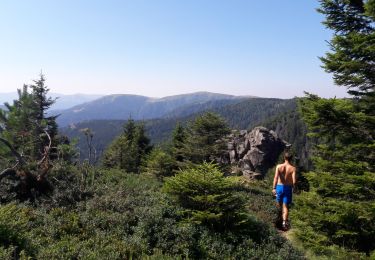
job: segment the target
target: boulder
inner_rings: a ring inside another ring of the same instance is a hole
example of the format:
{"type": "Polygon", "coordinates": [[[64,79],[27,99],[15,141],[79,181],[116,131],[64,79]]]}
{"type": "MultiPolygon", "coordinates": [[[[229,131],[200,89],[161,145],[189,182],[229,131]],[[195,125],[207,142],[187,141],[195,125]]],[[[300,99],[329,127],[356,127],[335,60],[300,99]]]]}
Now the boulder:
{"type": "Polygon", "coordinates": [[[264,176],[267,171],[276,164],[278,158],[285,148],[291,145],[280,139],[275,132],[264,127],[259,126],[249,131],[244,130],[238,131],[233,131],[228,137],[228,149],[224,157],[227,157],[233,169],[236,169],[236,172],[241,171],[243,175],[251,179],[258,179],[264,176]]]}
{"type": "Polygon", "coordinates": [[[232,164],[236,163],[237,159],[237,155],[235,150],[229,150],[229,159],[231,164],[232,164]]]}

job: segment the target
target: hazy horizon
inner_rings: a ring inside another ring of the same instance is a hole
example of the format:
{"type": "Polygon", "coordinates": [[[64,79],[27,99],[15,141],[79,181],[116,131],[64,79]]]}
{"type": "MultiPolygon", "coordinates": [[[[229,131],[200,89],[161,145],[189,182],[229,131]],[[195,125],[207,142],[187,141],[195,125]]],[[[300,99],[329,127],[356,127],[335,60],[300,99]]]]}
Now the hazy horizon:
{"type": "MultiPolygon", "coordinates": [[[[127,93],[116,93],[104,94],[96,93],[92,94],[84,93],[76,93],[68,94],[52,92],[50,90],[49,94],[54,97],[55,96],[60,96],[58,95],[65,96],[77,96],[81,95],[94,96],[98,96],[117,95],[133,95],[144,96],[146,95],[142,95],[127,93]]],[[[251,97],[263,98],[264,97],[260,97],[251,95],[235,95],[231,94],[214,92],[204,91],[195,91],[197,92],[192,92],[182,93],[174,95],[170,95],[157,97],[151,96],[147,96],[145,97],[154,98],[164,98],[173,96],[186,95],[201,93],[219,94],[246,97],[246,96],[251,97]]],[[[11,96],[15,96],[17,95],[17,91],[13,91],[9,92],[0,92],[0,94],[5,94],[11,96]]],[[[1,96],[0,99],[1,101],[1,96]]]]}
{"type": "MultiPolygon", "coordinates": [[[[152,98],[163,98],[171,96],[184,95],[192,94],[202,92],[228,95],[239,96],[245,96],[261,98],[273,98],[288,99],[296,97],[300,97],[304,96],[304,92],[298,95],[284,97],[276,96],[263,96],[253,95],[249,93],[243,94],[235,94],[228,92],[227,93],[223,92],[211,91],[201,90],[186,92],[172,94],[153,96],[145,94],[133,93],[100,93],[92,92],[94,93],[72,92],[67,92],[63,93],[54,91],[51,88],[49,93],[53,96],[57,95],[72,96],[85,95],[96,96],[119,95],[135,95],[144,96],[152,98]]],[[[343,97],[347,97],[346,91],[341,88],[339,88],[337,93],[332,95],[325,96],[324,94],[320,96],[328,98],[333,97],[341,98],[343,97]]],[[[7,91],[3,92],[0,88],[0,94],[17,94],[17,89],[22,89],[22,87],[18,87],[15,91],[7,91]]],[[[310,93],[316,94],[316,92],[312,92],[310,93]]],[[[48,81],[47,84],[48,86],[48,81]]]]}
{"type": "Polygon", "coordinates": [[[246,95],[279,98],[290,98],[303,95],[303,90],[325,97],[346,97],[346,90],[333,85],[331,76],[323,71],[318,56],[323,56],[328,49],[326,42],[332,35],[321,23],[323,17],[316,12],[318,1],[301,1],[285,2],[273,0],[266,2],[255,2],[243,0],[229,1],[212,0],[202,1],[193,0],[184,2],[170,0],[146,1],[78,1],[68,0],[61,2],[42,0],[23,2],[5,0],[0,3],[0,26],[3,36],[0,45],[0,54],[3,61],[0,65],[0,93],[12,92],[26,84],[30,84],[42,71],[52,92],[71,95],[76,93],[89,94],[131,94],[155,97],[160,97],[204,91],[234,95],[246,95]]]}

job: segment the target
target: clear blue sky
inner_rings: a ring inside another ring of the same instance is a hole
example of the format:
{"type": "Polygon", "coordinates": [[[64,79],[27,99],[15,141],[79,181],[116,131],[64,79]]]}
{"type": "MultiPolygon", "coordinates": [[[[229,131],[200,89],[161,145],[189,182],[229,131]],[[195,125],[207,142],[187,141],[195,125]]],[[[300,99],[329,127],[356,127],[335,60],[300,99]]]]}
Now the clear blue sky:
{"type": "Polygon", "coordinates": [[[10,92],[35,79],[42,70],[52,91],[68,94],[73,93],[98,93],[102,94],[119,93],[138,94],[157,97],[199,91],[207,91],[243,95],[286,98],[303,95],[304,90],[328,97],[345,95],[345,89],[334,86],[330,75],[324,72],[318,59],[328,48],[325,40],[329,40],[331,35],[321,23],[323,17],[315,11],[318,4],[316,0],[263,1],[241,0],[47,0],[1,0],[0,5],[0,92],[10,92]]]}

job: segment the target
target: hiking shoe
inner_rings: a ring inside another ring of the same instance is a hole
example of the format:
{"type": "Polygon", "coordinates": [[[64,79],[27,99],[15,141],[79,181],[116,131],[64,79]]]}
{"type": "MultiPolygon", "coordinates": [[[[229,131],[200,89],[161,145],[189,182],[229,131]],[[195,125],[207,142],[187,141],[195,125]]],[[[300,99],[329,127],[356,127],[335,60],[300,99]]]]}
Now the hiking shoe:
{"type": "Polygon", "coordinates": [[[283,221],[282,224],[282,229],[283,231],[287,231],[289,229],[289,225],[287,221],[283,221]]]}

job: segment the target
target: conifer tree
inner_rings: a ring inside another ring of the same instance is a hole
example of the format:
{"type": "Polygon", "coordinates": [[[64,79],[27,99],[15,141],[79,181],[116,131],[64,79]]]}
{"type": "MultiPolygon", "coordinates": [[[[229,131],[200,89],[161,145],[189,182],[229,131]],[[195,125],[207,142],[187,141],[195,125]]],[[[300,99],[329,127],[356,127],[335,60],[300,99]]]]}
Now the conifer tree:
{"type": "Polygon", "coordinates": [[[223,118],[218,115],[211,112],[208,112],[204,114],[199,116],[193,121],[188,125],[187,130],[186,140],[183,145],[182,152],[182,156],[187,163],[190,164],[192,163],[197,164],[204,162],[208,162],[215,161],[221,156],[226,148],[226,144],[224,137],[230,133],[230,130],[223,118]]]}
{"type": "MultiPolygon", "coordinates": [[[[18,179],[18,184],[11,190],[15,190],[19,199],[32,199],[38,194],[44,193],[49,190],[49,183],[46,177],[53,167],[53,162],[57,157],[58,146],[62,141],[57,135],[57,125],[55,120],[55,116],[47,116],[47,111],[55,101],[48,97],[49,90],[45,84],[44,76],[40,74],[40,79],[36,80],[33,85],[24,85],[22,90],[18,90],[18,99],[14,100],[12,104],[5,103],[6,110],[0,112],[0,167],[1,165],[0,181],[9,176],[14,179],[18,179]]],[[[5,180],[5,185],[8,185],[5,180]]]]}
{"type": "Polygon", "coordinates": [[[172,176],[175,172],[176,168],[176,161],[172,156],[172,155],[166,152],[159,148],[154,148],[147,157],[146,161],[142,167],[142,172],[156,176],[158,179],[162,180],[166,177],[172,176]]]}
{"type": "Polygon", "coordinates": [[[187,221],[208,226],[208,227],[219,231],[232,230],[237,227],[239,227],[246,222],[248,218],[245,206],[244,198],[235,193],[235,183],[224,176],[216,164],[205,163],[183,170],[174,176],[167,179],[164,185],[164,191],[174,196],[178,202],[184,209],[181,213],[187,221]]]}
{"type": "Polygon", "coordinates": [[[124,126],[124,131],[118,138],[113,141],[105,152],[103,158],[103,165],[106,167],[123,169],[130,173],[139,173],[142,162],[152,149],[149,138],[146,135],[144,125],[141,123],[136,123],[133,119],[129,119],[124,126]]]}
{"type": "Polygon", "coordinates": [[[309,93],[300,103],[300,108],[302,115],[310,130],[310,135],[314,136],[318,142],[315,148],[314,171],[306,175],[310,184],[310,192],[303,193],[296,201],[297,207],[293,212],[297,220],[296,225],[300,227],[299,237],[311,248],[319,252],[325,252],[328,246],[342,247],[347,250],[353,250],[370,254],[375,248],[375,177],[375,69],[375,56],[374,1],[348,0],[322,0],[319,11],[326,16],[325,25],[335,33],[330,43],[331,49],[322,59],[323,66],[327,72],[332,73],[336,84],[348,88],[348,93],[353,97],[346,99],[323,99],[309,93]]]}
{"type": "Polygon", "coordinates": [[[30,85],[24,85],[23,89],[18,91],[18,99],[13,101],[12,105],[6,103],[5,105],[8,111],[2,111],[0,115],[0,121],[3,126],[2,136],[8,140],[22,154],[30,161],[40,160],[44,155],[44,148],[49,145],[50,139],[52,143],[51,146],[56,146],[58,141],[55,139],[57,132],[56,116],[46,116],[47,111],[55,101],[48,96],[49,89],[45,84],[45,79],[43,75],[40,75],[40,79],[34,81],[34,84],[30,85]],[[30,88],[32,92],[28,92],[30,88]]]}
{"type": "MultiPolygon", "coordinates": [[[[13,104],[5,103],[6,110],[1,112],[0,116],[1,124],[1,133],[2,137],[9,141],[19,152],[28,156],[31,156],[33,149],[33,136],[30,130],[35,127],[32,120],[33,116],[33,104],[32,95],[28,91],[27,85],[24,85],[22,89],[18,89],[18,99],[13,101],[13,104]]],[[[9,154],[8,159],[13,157],[9,154]]]]}
{"type": "Polygon", "coordinates": [[[34,84],[28,86],[32,90],[31,92],[33,103],[33,118],[35,119],[35,123],[33,129],[33,133],[35,137],[40,137],[35,140],[34,151],[36,158],[43,154],[45,145],[49,142],[48,138],[44,135],[44,131],[47,131],[51,139],[55,142],[55,138],[57,134],[58,130],[56,119],[57,116],[47,116],[47,110],[54,104],[56,100],[48,96],[49,88],[45,84],[45,78],[43,74],[41,74],[39,80],[34,80],[34,84]]]}
{"type": "Polygon", "coordinates": [[[184,146],[185,142],[186,144],[187,133],[185,128],[179,123],[178,122],[175,128],[172,133],[172,151],[171,151],[175,160],[176,160],[177,164],[180,164],[184,159],[184,151],[183,153],[184,146]]]}

